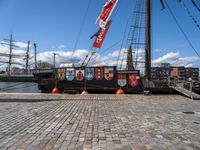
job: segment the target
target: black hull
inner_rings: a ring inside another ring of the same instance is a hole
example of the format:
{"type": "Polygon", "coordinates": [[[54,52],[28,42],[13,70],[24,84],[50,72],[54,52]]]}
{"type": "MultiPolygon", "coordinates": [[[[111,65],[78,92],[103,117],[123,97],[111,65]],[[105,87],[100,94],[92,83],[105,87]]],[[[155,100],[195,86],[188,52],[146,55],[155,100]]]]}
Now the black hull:
{"type": "MultiPolygon", "coordinates": [[[[82,91],[86,89],[88,93],[92,93],[107,94],[114,94],[120,88],[117,84],[117,82],[116,80],[110,81],[109,82],[104,80],[98,81],[65,81],[67,80],[60,81],[55,81],[54,79],[51,79],[47,80],[41,80],[38,82],[38,86],[39,90],[41,90],[42,93],[51,93],[52,91],[56,86],[56,82],[57,82],[57,88],[59,89],[60,93],[67,93],[71,94],[78,93],[82,93],[82,91]]],[[[133,87],[127,86],[120,89],[123,89],[127,94],[136,93],[142,93],[143,91],[142,87],[141,86],[133,87]]]]}
{"type": "Polygon", "coordinates": [[[104,78],[100,80],[98,80],[94,78],[91,80],[86,80],[84,79],[80,81],[74,79],[70,81],[65,78],[61,81],[57,76],[58,71],[56,71],[60,68],[49,70],[37,70],[34,74],[34,81],[38,83],[38,87],[41,92],[44,93],[51,93],[54,88],[56,87],[59,89],[60,93],[73,93],[71,94],[77,93],[81,93],[86,89],[88,93],[95,93],[114,94],[120,88],[124,90],[126,94],[133,93],[141,93],[143,92],[142,81],[138,79],[138,85],[134,87],[130,86],[128,83],[128,74],[137,74],[138,77],[140,72],[136,70],[132,71],[117,71],[115,67],[114,68],[114,75],[112,80],[107,80],[104,78]],[[119,86],[117,77],[119,73],[123,73],[126,74],[127,78],[127,82],[126,86],[122,87],[119,86]]]}

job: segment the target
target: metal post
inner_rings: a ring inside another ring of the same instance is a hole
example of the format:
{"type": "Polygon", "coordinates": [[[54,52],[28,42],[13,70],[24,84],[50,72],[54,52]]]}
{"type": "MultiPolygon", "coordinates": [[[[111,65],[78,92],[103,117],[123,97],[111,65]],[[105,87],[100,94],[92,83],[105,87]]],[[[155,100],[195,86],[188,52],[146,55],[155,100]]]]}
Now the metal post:
{"type": "Polygon", "coordinates": [[[192,91],[193,83],[191,79],[190,84],[190,91],[192,91]]]}
{"type": "Polygon", "coordinates": [[[12,32],[10,36],[10,40],[9,43],[10,41],[9,45],[10,49],[9,58],[8,71],[8,75],[12,74],[11,73],[11,69],[12,59],[12,39],[13,41],[12,36],[12,32]]]}
{"type": "Polygon", "coordinates": [[[145,49],[145,73],[147,80],[151,80],[151,0],[146,0],[146,23],[145,38],[145,44],[146,42],[145,49]]]}
{"type": "Polygon", "coordinates": [[[56,63],[55,61],[56,53],[52,53],[54,54],[54,60],[53,65],[54,63],[54,69],[56,66],[55,62],[56,63]]]}
{"type": "Polygon", "coordinates": [[[29,61],[29,51],[30,41],[28,41],[27,49],[26,58],[26,63],[25,72],[28,73],[28,69],[29,61]]]}
{"type": "Polygon", "coordinates": [[[36,50],[37,46],[35,42],[34,44],[34,48],[35,58],[35,69],[37,69],[37,56],[36,58],[37,55],[36,50]]]}

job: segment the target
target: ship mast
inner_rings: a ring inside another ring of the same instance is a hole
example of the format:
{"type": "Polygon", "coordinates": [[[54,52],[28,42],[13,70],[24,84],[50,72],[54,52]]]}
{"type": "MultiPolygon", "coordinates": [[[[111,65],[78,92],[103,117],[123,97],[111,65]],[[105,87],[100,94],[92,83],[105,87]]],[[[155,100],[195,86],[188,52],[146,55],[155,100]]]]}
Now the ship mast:
{"type": "Polygon", "coordinates": [[[145,75],[147,80],[151,80],[151,0],[146,0],[146,22],[145,37],[145,75]]]}

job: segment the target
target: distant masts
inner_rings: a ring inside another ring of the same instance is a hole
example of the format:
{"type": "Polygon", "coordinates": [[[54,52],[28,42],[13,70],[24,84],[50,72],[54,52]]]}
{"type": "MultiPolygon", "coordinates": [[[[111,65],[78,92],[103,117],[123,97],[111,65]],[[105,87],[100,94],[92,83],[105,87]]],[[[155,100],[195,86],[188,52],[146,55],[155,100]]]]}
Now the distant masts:
{"type": "Polygon", "coordinates": [[[30,45],[30,41],[28,41],[27,49],[26,56],[26,62],[25,69],[25,73],[28,73],[29,59],[29,53],[30,45]]]}
{"type": "MultiPolygon", "coordinates": [[[[9,46],[9,51],[8,58],[9,56],[8,65],[8,75],[12,74],[11,73],[12,58],[13,55],[12,54],[13,48],[20,48],[12,43],[17,41],[15,41],[13,40],[13,36],[11,32],[10,39],[6,39],[2,40],[5,42],[0,44],[7,45],[9,46]]],[[[19,55],[15,55],[17,58],[17,56],[20,57],[19,55]]]]}
{"type": "Polygon", "coordinates": [[[37,69],[37,52],[36,51],[37,47],[36,43],[32,44],[34,45],[34,50],[35,62],[35,69],[37,69]]]}
{"type": "MultiPolygon", "coordinates": [[[[4,39],[0,44],[3,45],[9,46],[9,53],[0,53],[0,57],[6,57],[9,59],[5,61],[6,60],[0,60],[0,63],[4,64],[8,64],[7,74],[10,75],[11,75],[11,68],[12,64],[21,65],[21,66],[25,66],[25,73],[28,73],[29,71],[30,64],[29,63],[30,59],[34,58],[32,57],[34,56],[30,57],[30,46],[31,42],[29,41],[28,40],[26,54],[25,53],[25,57],[24,59],[24,55],[21,55],[13,54],[13,49],[17,48],[21,48],[13,43],[17,42],[13,40],[13,35],[11,32],[10,39],[4,39]],[[25,60],[25,65],[21,63],[17,62],[13,62],[13,58],[20,58],[24,60],[25,60]]],[[[36,49],[37,48],[36,43],[33,44],[34,48],[34,53],[35,61],[34,59],[35,69],[37,69],[37,61],[36,54],[37,56],[36,49]]]]}

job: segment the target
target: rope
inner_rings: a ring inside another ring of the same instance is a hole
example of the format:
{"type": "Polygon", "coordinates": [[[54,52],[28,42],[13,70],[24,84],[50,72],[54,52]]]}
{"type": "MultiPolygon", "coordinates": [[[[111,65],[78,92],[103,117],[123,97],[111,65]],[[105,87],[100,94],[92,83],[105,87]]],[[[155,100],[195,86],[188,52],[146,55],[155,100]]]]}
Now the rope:
{"type": "MultiPolygon", "coordinates": [[[[117,42],[112,45],[106,49],[99,53],[101,55],[109,50],[113,47],[117,45],[121,42],[121,40],[117,42]]],[[[93,65],[96,61],[97,54],[94,58],[94,61],[92,63],[93,65]]]]}
{"type": "Polygon", "coordinates": [[[187,12],[189,16],[190,18],[191,16],[191,18],[198,29],[200,32],[200,24],[199,26],[198,22],[194,17],[184,2],[185,1],[181,1],[182,4],[184,8],[187,12]]]}
{"type": "MultiPolygon", "coordinates": [[[[129,21],[129,19],[127,19],[126,28],[125,28],[123,37],[120,48],[119,54],[117,60],[117,65],[118,67],[119,58],[120,60],[120,55],[122,51],[122,47],[123,47],[126,34],[129,21]]],[[[121,69],[121,68],[120,67],[120,69],[121,69]]]]}
{"type": "Polygon", "coordinates": [[[89,55],[93,48],[93,46],[92,46],[85,57],[84,61],[82,62],[81,66],[85,66],[84,65],[86,61],[89,56],[89,55]]]}
{"type": "MultiPolygon", "coordinates": [[[[138,61],[138,57],[139,53],[138,55],[140,46],[141,45],[137,44],[134,49],[135,49],[136,53],[135,58],[136,59],[135,62],[135,70],[137,67],[138,61]]],[[[137,43],[139,43],[141,39],[142,29],[138,29],[138,33],[137,37],[138,37],[137,43]]],[[[141,13],[139,23],[139,27],[142,27],[142,23],[144,22],[142,22],[144,18],[144,17],[141,13]]],[[[142,2],[140,7],[142,8],[140,8],[143,12],[144,8],[144,4],[143,6],[142,3],[144,3],[144,0],[142,2]]]]}
{"type": "Polygon", "coordinates": [[[191,47],[198,57],[200,57],[199,53],[197,51],[194,47],[192,43],[189,38],[188,38],[186,34],[183,30],[178,21],[171,9],[166,1],[167,0],[164,0],[166,4],[167,8],[168,9],[176,24],[183,35],[191,47]]]}
{"type": "Polygon", "coordinates": [[[91,0],[89,0],[88,3],[85,14],[84,15],[81,25],[80,29],[78,33],[77,40],[76,38],[75,44],[73,50],[72,57],[73,57],[78,44],[80,37],[80,36],[82,32],[83,27],[85,23],[86,17],[87,17],[91,2],[91,0]]]}
{"type": "MultiPolygon", "coordinates": [[[[115,10],[117,11],[113,12],[113,16],[111,20],[112,20],[112,23],[114,19],[118,13],[119,9],[119,7],[116,7],[115,10]]],[[[97,54],[93,52],[96,52],[97,51],[93,51],[92,55],[91,56],[88,61],[87,64],[88,66],[88,64],[91,60],[93,55],[97,54]]],[[[119,6],[122,6],[120,5],[119,4],[121,1],[119,1],[118,4],[119,6]]],[[[93,64],[95,61],[94,59],[93,64]]],[[[97,56],[94,58],[95,59],[97,56]]],[[[112,47],[113,47],[113,46],[112,45],[112,47]]],[[[100,50],[101,50],[101,49],[100,48],[100,50]]],[[[87,55],[87,57],[88,57],[88,56],[87,55]]]]}
{"type": "Polygon", "coordinates": [[[194,0],[191,0],[193,4],[200,13],[200,6],[199,8],[194,0]]]}

